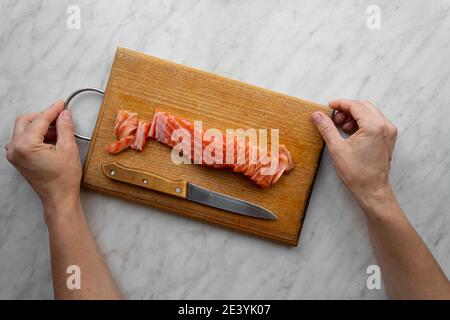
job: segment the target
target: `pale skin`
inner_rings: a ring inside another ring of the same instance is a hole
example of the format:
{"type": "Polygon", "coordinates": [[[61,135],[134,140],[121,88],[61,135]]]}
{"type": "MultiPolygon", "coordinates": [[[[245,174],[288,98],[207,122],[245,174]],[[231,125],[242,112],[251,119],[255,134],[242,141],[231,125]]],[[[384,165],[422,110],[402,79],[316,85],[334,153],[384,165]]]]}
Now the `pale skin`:
{"type": "Polygon", "coordinates": [[[333,119],[320,112],[313,113],[313,120],[327,145],[338,175],[358,202],[367,218],[369,233],[382,274],[388,296],[393,299],[450,299],[450,283],[437,262],[421,238],[412,226],[398,203],[389,183],[389,174],[392,154],[397,136],[397,129],[373,104],[367,101],[360,101],[340,99],[330,102],[330,107],[338,112],[333,119]],[[343,139],[338,131],[338,126],[351,137],[343,139]]]}
{"type": "Polygon", "coordinates": [[[33,113],[21,116],[16,119],[11,140],[6,147],[6,157],[14,165],[30,184],[41,199],[44,211],[44,217],[48,227],[50,244],[54,294],[56,299],[120,299],[120,294],[116,286],[85,220],[85,216],[80,201],[81,167],[79,153],[73,133],[73,127],[70,111],[63,111],[64,106],[63,101],[59,101],[40,113],[33,113]],[[81,272],[81,289],[68,290],[66,282],[69,275],[66,271],[69,265],[79,265],[81,272]],[[54,130],[49,132],[49,125],[56,119],[56,144],[47,143],[43,140],[53,140],[55,136],[54,130]]]}
{"type": "MultiPolygon", "coordinates": [[[[368,102],[341,99],[330,102],[330,107],[338,112],[333,119],[321,112],[313,113],[313,120],[329,148],[337,173],[358,202],[367,217],[369,232],[382,273],[387,292],[390,298],[399,299],[450,299],[450,283],[423,241],[411,225],[399,205],[389,183],[390,162],[398,131],[375,106],[368,102]],[[352,136],[344,140],[338,132],[339,127],[352,136]]],[[[16,119],[11,140],[6,146],[6,157],[29,182],[41,199],[49,232],[54,292],[56,299],[119,299],[120,295],[86,222],[80,199],[81,166],[78,149],[73,134],[73,126],[70,111],[63,111],[63,101],[58,101],[44,111],[21,116],[16,119]],[[67,275],[66,270],[69,265],[78,265],[82,271],[81,289],[69,290],[66,285],[67,275]],[[56,133],[50,126],[56,119],[56,133]]]]}

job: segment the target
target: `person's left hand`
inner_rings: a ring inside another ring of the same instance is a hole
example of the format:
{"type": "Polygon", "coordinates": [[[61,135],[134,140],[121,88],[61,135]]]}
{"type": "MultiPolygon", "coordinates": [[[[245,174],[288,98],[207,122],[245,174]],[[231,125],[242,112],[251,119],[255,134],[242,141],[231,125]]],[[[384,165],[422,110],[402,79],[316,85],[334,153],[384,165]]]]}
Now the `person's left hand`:
{"type": "Polygon", "coordinates": [[[81,175],[81,166],[79,152],[73,132],[73,125],[70,111],[64,109],[64,101],[58,101],[40,113],[31,113],[17,117],[15,123],[11,140],[5,147],[7,158],[27,180],[39,196],[45,208],[55,208],[61,205],[65,205],[69,201],[79,202],[79,198],[81,175]],[[56,135],[49,128],[56,119],[56,135]],[[46,143],[56,138],[56,144],[46,143]]]}

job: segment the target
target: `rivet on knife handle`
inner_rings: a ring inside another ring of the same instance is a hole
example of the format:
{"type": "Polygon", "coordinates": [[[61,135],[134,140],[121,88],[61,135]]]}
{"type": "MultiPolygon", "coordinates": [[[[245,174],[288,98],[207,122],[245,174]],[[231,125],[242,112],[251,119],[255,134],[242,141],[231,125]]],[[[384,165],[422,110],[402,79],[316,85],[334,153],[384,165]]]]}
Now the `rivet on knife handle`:
{"type": "Polygon", "coordinates": [[[170,180],[153,173],[127,167],[115,162],[111,162],[102,164],[102,169],[105,175],[111,179],[127,183],[171,195],[182,198],[186,198],[187,194],[187,182],[182,180],[170,180]]]}

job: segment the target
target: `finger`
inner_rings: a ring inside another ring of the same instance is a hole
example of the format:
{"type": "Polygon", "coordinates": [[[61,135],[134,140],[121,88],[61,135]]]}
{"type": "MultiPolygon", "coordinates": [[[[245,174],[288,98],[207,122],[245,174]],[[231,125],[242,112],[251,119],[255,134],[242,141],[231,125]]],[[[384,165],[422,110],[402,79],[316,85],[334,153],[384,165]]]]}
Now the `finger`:
{"type": "Polygon", "coordinates": [[[379,108],[378,108],[373,104],[370,101],[366,100],[361,100],[360,102],[365,106],[376,113],[376,114],[380,115],[384,117],[384,115],[379,108]]]}
{"type": "Polygon", "coordinates": [[[31,139],[41,142],[43,141],[46,133],[47,133],[49,126],[58,116],[64,108],[64,103],[61,99],[53,104],[45,110],[40,113],[36,117],[31,123],[26,130],[26,134],[29,134],[31,139]]]}
{"type": "Polygon", "coordinates": [[[329,147],[332,148],[336,146],[342,142],[342,138],[339,133],[335,125],[330,117],[321,112],[314,112],[312,116],[314,124],[315,124],[319,132],[329,147]]]}
{"type": "Polygon", "coordinates": [[[343,112],[349,113],[357,122],[362,118],[366,116],[370,115],[370,110],[366,107],[360,102],[355,100],[339,99],[330,102],[329,105],[332,108],[338,111],[343,112]]]}
{"type": "Polygon", "coordinates": [[[57,140],[56,144],[57,148],[64,149],[71,146],[76,145],[74,136],[73,131],[73,125],[71,113],[69,110],[64,110],[58,117],[56,123],[57,140]]]}
{"type": "Polygon", "coordinates": [[[358,127],[357,126],[356,121],[352,119],[348,120],[350,121],[345,122],[342,126],[342,130],[347,133],[352,133],[356,131],[358,127]]]}
{"type": "Polygon", "coordinates": [[[19,116],[16,118],[13,131],[13,137],[17,137],[23,134],[28,127],[31,123],[36,117],[36,116],[40,113],[34,112],[32,113],[31,113],[19,116]]]}
{"type": "Polygon", "coordinates": [[[346,121],[348,120],[348,115],[346,113],[342,112],[337,112],[333,118],[334,123],[338,126],[342,125],[346,121]]]}

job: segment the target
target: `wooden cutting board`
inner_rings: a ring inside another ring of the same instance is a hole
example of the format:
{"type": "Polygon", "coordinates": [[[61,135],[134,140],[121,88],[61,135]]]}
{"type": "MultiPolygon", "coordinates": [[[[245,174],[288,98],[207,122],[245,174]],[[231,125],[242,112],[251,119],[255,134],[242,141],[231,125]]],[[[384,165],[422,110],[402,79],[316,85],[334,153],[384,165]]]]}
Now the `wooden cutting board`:
{"type": "Polygon", "coordinates": [[[299,236],[324,144],[311,119],[311,114],[318,109],[330,114],[330,109],[324,106],[271,91],[122,48],[118,47],[84,167],[82,183],[85,187],[129,200],[164,209],[184,215],[275,240],[295,247],[298,243],[299,236]],[[174,165],[171,160],[171,148],[150,139],[142,153],[131,149],[114,156],[105,152],[105,146],[114,140],[113,131],[116,113],[120,109],[127,109],[138,113],[140,118],[152,119],[156,107],[190,120],[203,120],[203,128],[216,128],[225,132],[225,128],[242,129],[279,128],[280,142],[287,145],[295,161],[295,169],[281,177],[279,181],[268,189],[262,189],[244,176],[232,172],[196,165],[174,165]],[[263,206],[278,215],[279,219],[274,222],[242,216],[109,179],[102,172],[101,164],[113,161],[126,166],[159,174],[173,180],[183,179],[202,187],[263,206]]]}

